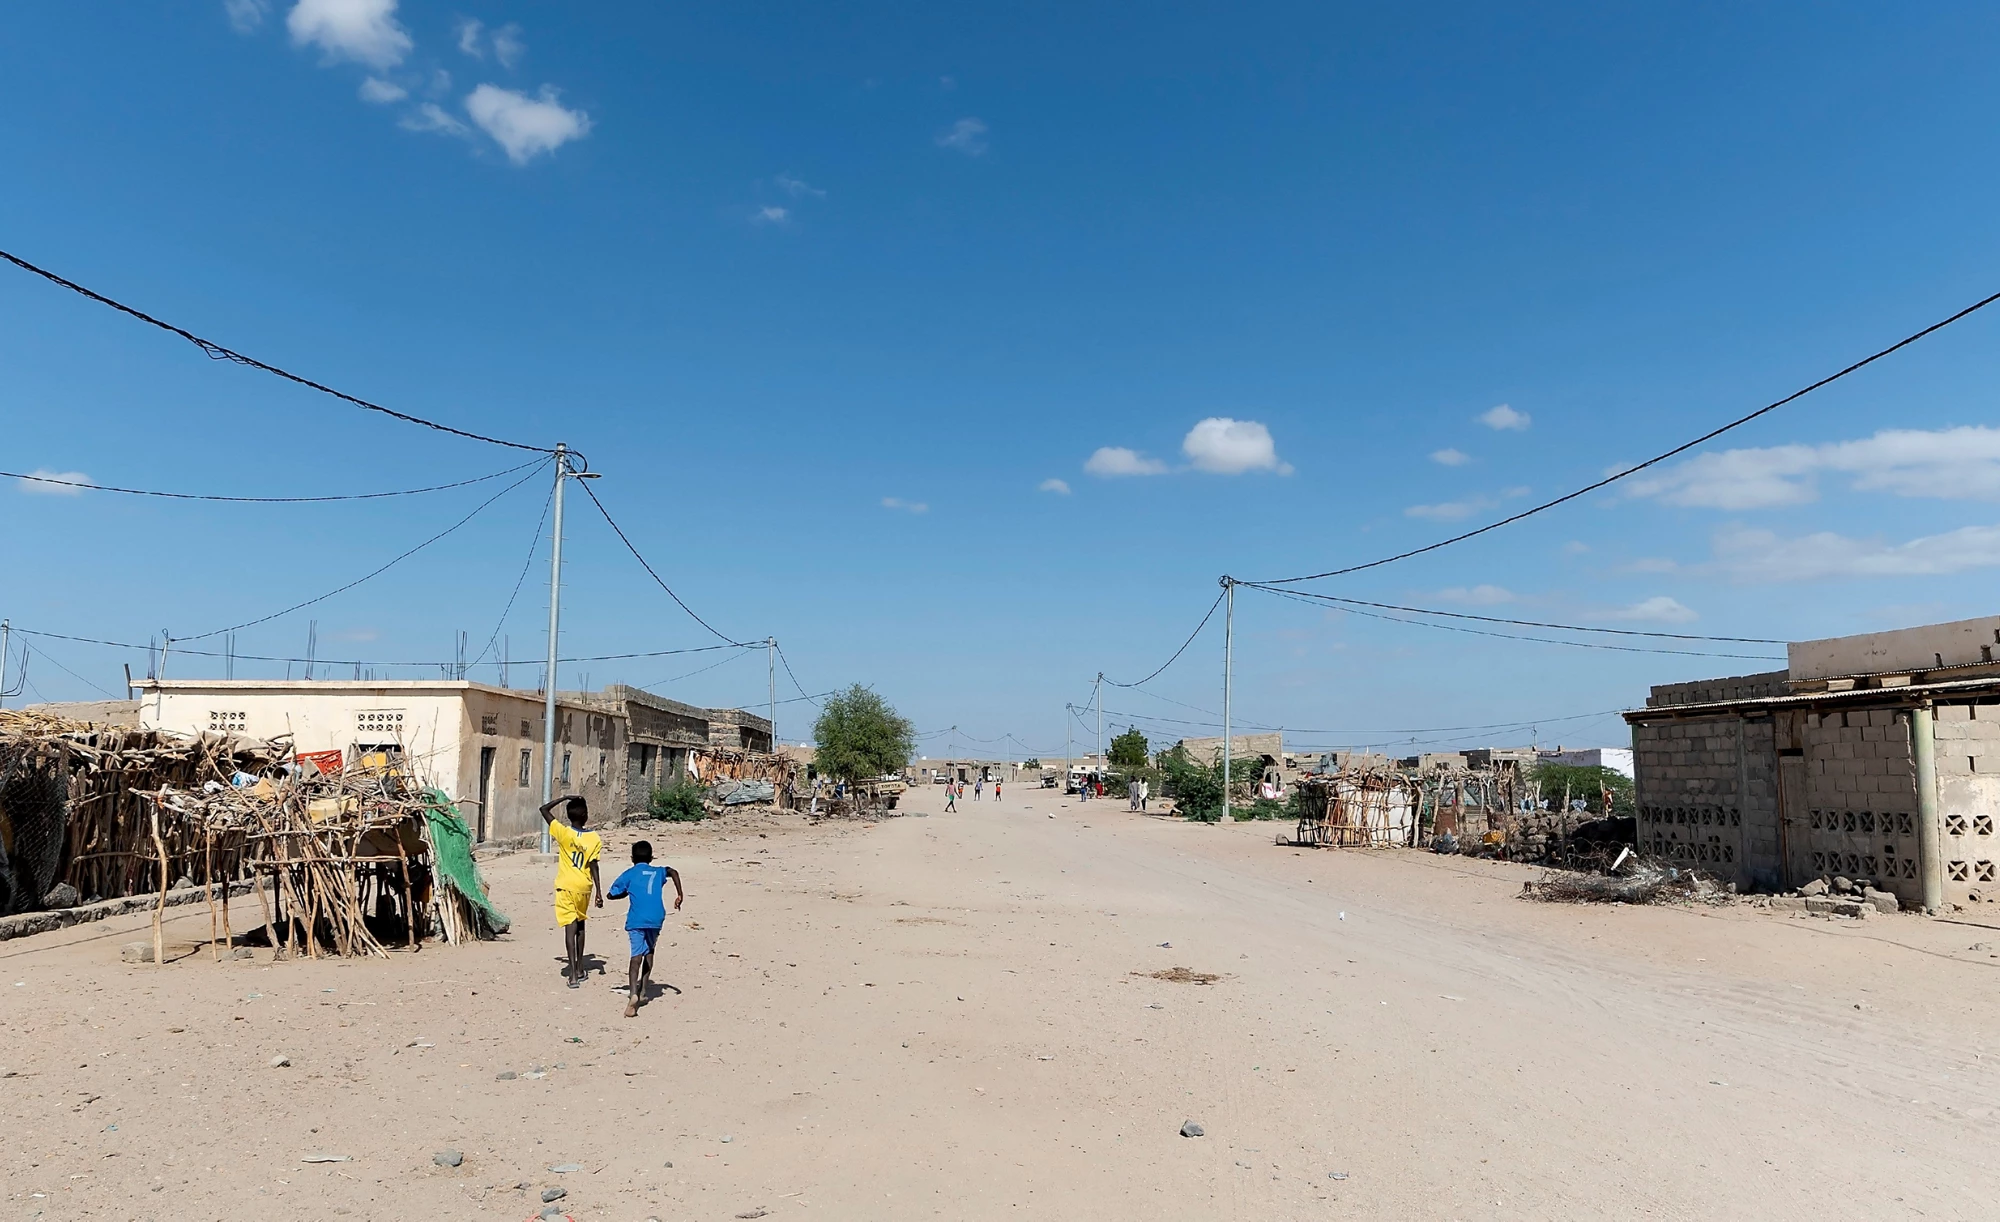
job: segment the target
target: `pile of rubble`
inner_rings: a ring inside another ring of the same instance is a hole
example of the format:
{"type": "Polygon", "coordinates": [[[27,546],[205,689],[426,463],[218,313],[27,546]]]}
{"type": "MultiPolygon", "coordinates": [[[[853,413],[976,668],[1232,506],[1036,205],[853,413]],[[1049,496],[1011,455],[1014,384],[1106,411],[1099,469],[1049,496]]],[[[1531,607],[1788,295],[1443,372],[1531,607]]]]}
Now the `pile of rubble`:
{"type": "Polygon", "coordinates": [[[1815,879],[1794,892],[1759,901],[1774,910],[1859,919],[1878,914],[1894,914],[1901,910],[1901,901],[1894,893],[1876,889],[1872,879],[1854,880],[1841,876],[1831,880],[1815,879]]]}

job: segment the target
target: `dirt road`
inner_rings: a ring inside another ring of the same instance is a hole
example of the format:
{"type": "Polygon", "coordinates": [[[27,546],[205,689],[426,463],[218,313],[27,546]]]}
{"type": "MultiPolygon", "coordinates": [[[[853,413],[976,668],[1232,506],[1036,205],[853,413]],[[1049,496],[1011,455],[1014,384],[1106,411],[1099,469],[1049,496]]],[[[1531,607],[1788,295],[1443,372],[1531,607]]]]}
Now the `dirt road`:
{"type": "MultiPolygon", "coordinates": [[[[576,1219],[883,1218],[1815,1218],[1858,1207],[1872,1217],[1994,1217],[2000,1142],[2000,930],[1896,916],[1850,923],[1748,910],[1580,909],[1519,902],[1523,868],[1404,852],[1301,852],[1272,846],[1273,824],[1198,827],[1023,790],[944,814],[935,792],[917,792],[912,816],[863,827],[746,816],[694,828],[644,830],[688,876],[689,906],[663,937],[660,979],[677,989],[622,1019],[623,938],[615,905],[592,923],[591,947],[611,969],[579,992],[564,989],[544,870],[517,854],[488,864],[496,898],[518,923],[502,943],[351,962],[212,962],[206,950],[158,968],[119,961],[147,922],[128,919],[0,944],[0,1081],[10,1138],[0,1156],[7,1207],[16,1218],[531,1218],[549,1188],[576,1219]]],[[[206,911],[191,908],[168,929],[182,943],[207,937],[206,911]]],[[[607,859],[615,871],[635,832],[612,831],[607,859]]]]}

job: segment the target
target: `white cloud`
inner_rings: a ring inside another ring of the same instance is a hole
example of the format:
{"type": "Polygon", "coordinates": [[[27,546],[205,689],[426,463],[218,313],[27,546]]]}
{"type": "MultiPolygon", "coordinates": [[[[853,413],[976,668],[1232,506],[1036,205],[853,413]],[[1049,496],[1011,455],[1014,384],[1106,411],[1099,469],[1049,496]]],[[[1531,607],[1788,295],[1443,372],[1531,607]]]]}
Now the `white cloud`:
{"type": "Polygon", "coordinates": [[[1496,502],[1486,497],[1473,497],[1462,500],[1432,504],[1420,504],[1407,507],[1404,511],[1406,515],[1415,518],[1442,521],[1457,521],[1494,506],[1496,502]]]}
{"type": "Polygon", "coordinates": [[[1481,414],[1477,420],[1495,430],[1524,431],[1530,427],[1531,417],[1526,413],[1518,411],[1505,404],[1500,404],[1481,414]]]}
{"type": "Polygon", "coordinates": [[[1463,466],[1471,461],[1470,456],[1454,448],[1446,448],[1432,452],[1429,456],[1432,461],[1441,465],[1452,467],[1463,466]]]}
{"type": "Polygon", "coordinates": [[[883,497],[880,503],[883,508],[908,512],[912,514],[923,514],[928,512],[929,505],[922,502],[910,502],[894,497],[883,497]]]}
{"type": "Polygon", "coordinates": [[[1236,475],[1255,470],[1271,471],[1281,475],[1291,475],[1293,468],[1278,459],[1272,438],[1266,426],[1256,421],[1239,421],[1224,417],[1211,417],[1199,421],[1184,438],[1182,450],[1196,469],[1218,474],[1236,475]]]}
{"type": "Polygon", "coordinates": [[[515,165],[525,164],[538,154],[550,152],[567,142],[584,137],[592,126],[586,112],[564,108],[557,100],[557,91],[545,84],[538,99],[490,84],[480,84],[466,99],[466,108],[474,123],[500,144],[515,165]]]}
{"type": "Polygon", "coordinates": [[[823,198],[826,194],[825,190],[813,187],[802,180],[787,174],[780,173],[774,177],[775,184],[793,198],[807,196],[823,198]]]}
{"type": "Polygon", "coordinates": [[[1437,597],[1441,600],[1466,604],[1490,606],[1514,601],[1516,596],[1505,588],[1490,584],[1481,584],[1470,588],[1460,587],[1449,588],[1439,591],[1437,597]]]}
{"type": "Polygon", "coordinates": [[[270,0],[224,0],[223,8],[232,26],[237,32],[247,34],[260,29],[270,7],[270,0]]]}
{"type": "Polygon", "coordinates": [[[751,217],[753,223],[781,224],[788,220],[790,213],[785,207],[767,205],[760,207],[751,217]]]}
{"type": "Polygon", "coordinates": [[[32,495],[75,496],[82,494],[86,489],[67,485],[94,482],[87,474],[76,471],[57,471],[44,468],[38,468],[28,474],[34,478],[16,480],[21,492],[32,495]],[[39,482],[45,480],[66,481],[66,483],[53,483],[39,482]]]}
{"type": "Polygon", "coordinates": [[[1820,532],[1787,540],[1768,530],[1733,528],[1719,533],[1714,539],[1715,567],[1743,582],[1783,582],[1846,578],[1940,576],[2000,565],[2000,525],[1966,527],[1897,544],[1820,532]]]}
{"type": "Polygon", "coordinates": [[[1586,553],[1591,550],[1588,545],[1580,541],[1572,540],[1564,544],[1561,550],[1565,555],[1578,555],[1586,553]]]}
{"type": "Polygon", "coordinates": [[[408,90],[389,81],[374,77],[369,77],[364,80],[359,88],[359,95],[362,100],[373,103],[384,104],[391,103],[405,99],[408,95],[408,90]]]}
{"type": "Polygon", "coordinates": [[[1700,455],[1667,470],[1634,477],[1628,485],[1628,496],[1656,498],[1670,504],[1737,511],[1808,503],[1819,498],[1814,476],[1823,472],[1848,475],[1855,490],[1888,492],[1905,497],[2000,501],[2000,428],[1968,426],[1941,430],[1883,430],[1866,439],[1822,444],[1738,449],[1700,455]]]}
{"type": "Polygon", "coordinates": [[[935,142],[940,147],[955,149],[970,156],[977,156],[986,151],[987,146],[984,138],[989,129],[983,121],[973,116],[957,120],[950,129],[936,137],[935,142]]]}
{"type": "Polygon", "coordinates": [[[1677,624],[1688,623],[1698,618],[1698,614],[1670,596],[1654,596],[1629,606],[1596,613],[1598,618],[1617,620],[1677,624]]]}
{"type": "Polygon", "coordinates": [[[467,56],[483,61],[490,50],[494,58],[502,67],[512,68],[526,52],[519,24],[509,23],[493,30],[489,35],[481,21],[471,18],[462,18],[456,28],[458,49],[467,56]]]}
{"type": "Polygon", "coordinates": [[[424,102],[415,111],[400,120],[399,125],[410,131],[432,132],[461,137],[469,136],[472,132],[469,127],[433,102],[424,102]]]}
{"type": "Polygon", "coordinates": [[[1168,471],[1166,464],[1125,447],[1100,447],[1085,461],[1084,470],[1090,474],[1105,477],[1159,475],[1168,471]]]}
{"type": "Polygon", "coordinates": [[[398,0],[298,0],[287,18],[287,27],[294,45],[319,45],[329,61],[352,60],[381,70],[399,64],[413,48],[413,41],[395,17],[398,0]]]}
{"type": "Polygon", "coordinates": [[[521,29],[517,24],[508,23],[495,30],[490,41],[495,58],[503,68],[513,68],[525,54],[525,43],[521,36],[521,29]]]}
{"type": "Polygon", "coordinates": [[[1052,477],[1041,482],[1038,486],[1038,491],[1051,492],[1061,495],[1070,495],[1071,489],[1067,482],[1059,478],[1052,477]]]}

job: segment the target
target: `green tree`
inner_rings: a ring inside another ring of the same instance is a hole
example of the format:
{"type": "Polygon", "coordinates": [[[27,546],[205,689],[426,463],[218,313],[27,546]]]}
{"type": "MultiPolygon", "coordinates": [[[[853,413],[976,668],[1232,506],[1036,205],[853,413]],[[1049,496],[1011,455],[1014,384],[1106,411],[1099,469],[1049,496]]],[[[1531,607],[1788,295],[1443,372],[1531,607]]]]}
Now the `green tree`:
{"type": "Polygon", "coordinates": [[[1545,764],[1536,765],[1531,776],[1541,798],[1547,802],[1551,811],[1560,812],[1566,795],[1572,801],[1580,799],[1586,803],[1586,812],[1596,814],[1630,815],[1634,810],[1634,781],[1612,768],[1545,764]],[[1606,812],[1604,798],[1607,790],[1611,796],[1610,810],[1606,812]]]}
{"type": "Polygon", "coordinates": [[[1110,765],[1126,768],[1144,768],[1148,762],[1148,742],[1143,733],[1134,728],[1129,728],[1126,733],[1114,737],[1108,753],[1110,765]]]}
{"type": "Polygon", "coordinates": [[[812,729],[817,746],[816,765],[818,772],[851,782],[902,772],[915,748],[913,726],[876,693],[856,684],[827,700],[812,729]]]}

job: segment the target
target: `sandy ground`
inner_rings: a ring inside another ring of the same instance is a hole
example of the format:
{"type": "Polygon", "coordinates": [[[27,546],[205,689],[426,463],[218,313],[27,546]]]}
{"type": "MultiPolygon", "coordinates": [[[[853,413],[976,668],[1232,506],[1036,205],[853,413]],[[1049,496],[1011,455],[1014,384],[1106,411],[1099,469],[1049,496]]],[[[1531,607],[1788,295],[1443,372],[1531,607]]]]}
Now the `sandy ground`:
{"type": "MultiPolygon", "coordinates": [[[[1198,827],[1023,790],[944,814],[934,790],[909,802],[922,816],[840,826],[758,816],[608,835],[614,868],[640,833],[687,873],[689,904],[662,940],[663,997],[623,1019],[621,917],[593,921],[592,948],[611,969],[578,992],[563,988],[546,872],[518,854],[488,864],[495,897],[518,921],[505,941],[376,961],[213,962],[205,949],[160,967],[121,963],[118,948],[148,928],[132,918],[0,944],[0,1083],[9,1137],[0,1153],[5,1217],[207,1219],[360,1217],[531,1218],[552,1186],[576,1219],[873,1218],[1813,1218],[1856,1210],[1870,1217],[1990,1218],[1999,1213],[2000,930],[1903,916],[1844,923],[1751,910],[1577,909],[1517,901],[1525,868],[1406,852],[1298,851],[1273,846],[1274,824],[1198,827]],[[1220,977],[1209,986],[1152,979],[1175,966],[1220,977]],[[447,1147],[465,1154],[457,1169],[432,1164],[447,1147]]],[[[197,907],[170,924],[170,939],[206,939],[207,914],[197,907]]]]}

